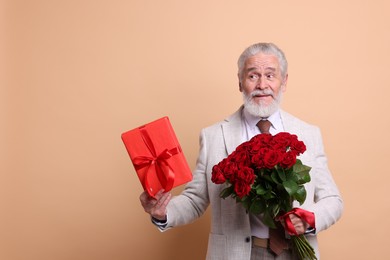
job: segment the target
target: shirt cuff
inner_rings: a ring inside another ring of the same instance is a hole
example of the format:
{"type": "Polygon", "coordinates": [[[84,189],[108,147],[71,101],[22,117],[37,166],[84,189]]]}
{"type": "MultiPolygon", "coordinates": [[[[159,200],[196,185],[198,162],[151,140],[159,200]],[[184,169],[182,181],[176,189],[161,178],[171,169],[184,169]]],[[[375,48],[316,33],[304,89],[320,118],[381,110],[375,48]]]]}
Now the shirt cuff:
{"type": "Polygon", "coordinates": [[[161,229],[162,229],[166,228],[167,224],[167,219],[164,221],[159,220],[153,217],[151,217],[151,219],[152,223],[161,229]]]}
{"type": "Polygon", "coordinates": [[[308,227],[304,234],[306,235],[309,234],[315,234],[316,233],[316,229],[312,227],[308,227]]]}

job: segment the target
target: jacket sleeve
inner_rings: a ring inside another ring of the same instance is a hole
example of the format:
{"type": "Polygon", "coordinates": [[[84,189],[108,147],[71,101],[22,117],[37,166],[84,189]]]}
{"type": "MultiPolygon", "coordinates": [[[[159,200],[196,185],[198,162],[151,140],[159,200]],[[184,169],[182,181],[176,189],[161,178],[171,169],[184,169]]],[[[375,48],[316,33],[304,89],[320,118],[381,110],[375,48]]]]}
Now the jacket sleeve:
{"type": "Polygon", "coordinates": [[[193,172],[193,180],[186,185],[184,191],[180,195],[173,197],[167,207],[167,211],[168,223],[166,227],[167,228],[183,225],[193,222],[205,212],[209,204],[209,199],[207,185],[207,176],[206,171],[207,155],[205,131],[202,130],[199,138],[200,146],[199,156],[198,157],[195,170],[193,172]]]}
{"type": "Polygon", "coordinates": [[[314,142],[313,167],[312,181],[314,185],[314,190],[313,203],[308,210],[314,212],[316,223],[316,233],[317,233],[328,228],[332,225],[341,217],[343,210],[343,200],[330,172],[324,150],[321,134],[319,128],[316,127],[313,142],[314,142]]]}

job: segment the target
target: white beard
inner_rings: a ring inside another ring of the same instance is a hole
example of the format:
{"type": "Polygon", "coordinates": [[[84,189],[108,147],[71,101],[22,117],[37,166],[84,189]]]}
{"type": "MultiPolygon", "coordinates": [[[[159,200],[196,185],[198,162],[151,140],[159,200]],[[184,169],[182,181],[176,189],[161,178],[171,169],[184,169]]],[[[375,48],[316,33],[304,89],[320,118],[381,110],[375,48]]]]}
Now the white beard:
{"type": "Polygon", "coordinates": [[[251,93],[248,96],[244,91],[243,94],[244,105],[247,111],[252,115],[258,117],[267,118],[277,111],[281,102],[282,98],[282,91],[279,91],[279,93],[276,97],[271,89],[266,89],[268,90],[256,90],[251,93]],[[259,104],[257,104],[252,98],[256,95],[272,95],[273,99],[271,103],[267,106],[261,100],[259,104]]]}

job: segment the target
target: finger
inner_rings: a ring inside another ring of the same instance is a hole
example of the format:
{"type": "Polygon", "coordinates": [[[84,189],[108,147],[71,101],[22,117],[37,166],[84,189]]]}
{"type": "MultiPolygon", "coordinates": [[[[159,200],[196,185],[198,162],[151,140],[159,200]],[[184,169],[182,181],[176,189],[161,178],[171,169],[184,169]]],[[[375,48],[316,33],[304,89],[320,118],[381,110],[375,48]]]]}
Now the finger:
{"type": "Polygon", "coordinates": [[[148,195],[145,191],[143,192],[142,192],[139,198],[141,202],[142,205],[147,202],[147,201],[149,197],[149,193],[148,195]]]}
{"type": "Polygon", "coordinates": [[[300,217],[294,214],[292,214],[288,216],[290,216],[290,219],[295,229],[298,234],[299,235],[304,233],[305,232],[305,228],[304,223],[300,217]]]}
{"type": "Polygon", "coordinates": [[[172,195],[169,193],[165,193],[157,202],[155,206],[151,209],[151,215],[158,219],[162,219],[166,218],[167,210],[167,206],[170,200],[172,195]]]}
{"type": "Polygon", "coordinates": [[[289,216],[292,223],[295,224],[302,222],[301,218],[294,214],[290,214],[289,216]]]}
{"type": "Polygon", "coordinates": [[[171,197],[171,193],[167,192],[168,193],[164,193],[157,201],[156,206],[155,204],[156,209],[162,208],[165,209],[165,208],[169,202],[171,197]]]}
{"type": "Polygon", "coordinates": [[[285,220],[283,219],[279,219],[281,220],[278,220],[283,227],[285,227],[285,220]]]}
{"type": "Polygon", "coordinates": [[[141,204],[143,207],[145,211],[145,212],[150,213],[152,212],[154,207],[156,206],[157,202],[157,200],[149,195],[148,193],[144,191],[140,196],[140,200],[141,204]]]}
{"type": "Polygon", "coordinates": [[[164,189],[159,190],[157,193],[156,193],[154,197],[155,197],[156,200],[160,199],[163,195],[164,193],[164,189]]]}
{"type": "Polygon", "coordinates": [[[167,195],[164,199],[161,206],[166,208],[166,207],[171,199],[172,195],[171,193],[167,193],[167,195]]]}

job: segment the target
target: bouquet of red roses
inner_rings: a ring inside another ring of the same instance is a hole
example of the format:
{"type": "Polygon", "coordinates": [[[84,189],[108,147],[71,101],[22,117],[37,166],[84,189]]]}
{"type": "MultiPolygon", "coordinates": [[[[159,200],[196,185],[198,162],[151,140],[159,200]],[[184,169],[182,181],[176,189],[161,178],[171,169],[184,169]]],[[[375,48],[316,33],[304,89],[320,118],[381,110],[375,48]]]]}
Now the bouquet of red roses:
{"type": "Polygon", "coordinates": [[[226,183],[227,187],[223,189],[220,195],[223,199],[231,195],[238,202],[242,204],[247,211],[256,214],[262,214],[263,218],[263,223],[272,228],[276,228],[276,221],[284,219],[287,232],[291,235],[293,247],[301,259],[317,259],[313,249],[304,235],[297,235],[295,229],[290,221],[289,214],[296,214],[303,219],[313,227],[315,223],[313,213],[298,209],[292,209],[292,203],[295,199],[302,205],[306,198],[306,190],[303,184],[308,183],[311,179],[309,173],[311,168],[303,164],[297,157],[305,151],[306,147],[303,142],[298,140],[297,136],[286,132],[282,132],[273,136],[269,134],[260,134],[254,137],[250,140],[239,145],[233,153],[213,167],[212,172],[212,181],[217,184],[222,184],[226,183]]]}

